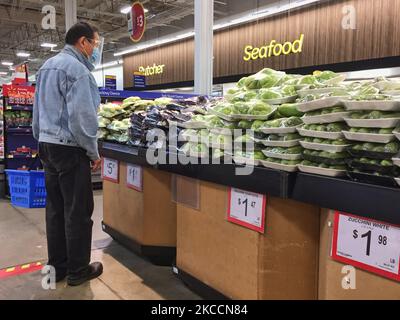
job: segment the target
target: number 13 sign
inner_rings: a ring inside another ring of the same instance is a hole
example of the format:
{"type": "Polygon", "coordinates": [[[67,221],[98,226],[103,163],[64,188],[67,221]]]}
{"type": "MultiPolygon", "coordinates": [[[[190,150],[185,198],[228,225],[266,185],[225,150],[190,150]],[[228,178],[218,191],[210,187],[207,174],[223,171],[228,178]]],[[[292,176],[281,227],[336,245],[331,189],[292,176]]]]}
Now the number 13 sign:
{"type": "Polygon", "coordinates": [[[229,221],[256,231],[264,234],[265,228],[265,217],[266,197],[267,196],[242,190],[234,188],[229,189],[228,219],[229,221]]]}
{"type": "Polygon", "coordinates": [[[145,11],[143,5],[139,2],[135,2],[132,6],[128,23],[128,27],[130,34],[131,40],[134,42],[139,42],[142,38],[144,34],[146,26],[146,22],[145,11]]]}
{"type": "Polygon", "coordinates": [[[333,239],[332,258],[338,261],[346,263],[354,266],[380,275],[389,278],[400,281],[400,264],[399,260],[400,254],[400,227],[392,225],[339,212],[335,213],[335,223],[333,239]]]}

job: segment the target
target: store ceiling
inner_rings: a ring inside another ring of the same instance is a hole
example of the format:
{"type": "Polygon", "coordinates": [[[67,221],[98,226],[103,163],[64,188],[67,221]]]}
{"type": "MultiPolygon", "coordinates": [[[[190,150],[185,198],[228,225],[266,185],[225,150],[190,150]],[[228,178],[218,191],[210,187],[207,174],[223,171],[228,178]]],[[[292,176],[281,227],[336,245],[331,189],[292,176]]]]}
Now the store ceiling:
{"type": "MultiPolygon", "coordinates": [[[[64,0],[0,0],[0,62],[9,61],[18,64],[27,59],[26,57],[17,57],[18,52],[30,53],[30,70],[34,73],[46,59],[57,53],[63,46],[65,31],[64,0]],[[42,20],[44,16],[41,9],[46,5],[52,5],[56,10],[56,30],[42,30],[42,20]],[[53,51],[48,48],[42,48],[41,43],[57,43],[57,48],[53,51]]],[[[97,26],[106,39],[106,44],[104,54],[104,63],[114,59],[113,53],[132,44],[127,29],[127,18],[120,10],[133,2],[124,0],[78,0],[78,20],[87,21],[97,26]]],[[[143,0],[142,2],[148,11],[147,16],[147,26],[145,35],[142,41],[146,41],[178,32],[194,28],[194,0],[143,0]]],[[[215,20],[221,19],[273,3],[280,2],[276,0],[215,0],[215,20]]],[[[8,71],[7,67],[0,64],[0,72],[8,71]]]]}

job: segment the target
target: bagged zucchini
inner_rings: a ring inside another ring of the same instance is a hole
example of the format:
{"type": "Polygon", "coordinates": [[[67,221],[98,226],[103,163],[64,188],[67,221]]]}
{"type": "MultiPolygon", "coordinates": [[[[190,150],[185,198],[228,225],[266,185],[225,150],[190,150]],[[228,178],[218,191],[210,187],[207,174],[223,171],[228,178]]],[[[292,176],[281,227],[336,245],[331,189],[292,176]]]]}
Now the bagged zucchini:
{"type": "Polygon", "coordinates": [[[283,104],[277,108],[278,112],[285,117],[293,117],[291,116],[297,117],[301,117],[305,114],[304,113],[299,111],[296,104],[283,104]]]}

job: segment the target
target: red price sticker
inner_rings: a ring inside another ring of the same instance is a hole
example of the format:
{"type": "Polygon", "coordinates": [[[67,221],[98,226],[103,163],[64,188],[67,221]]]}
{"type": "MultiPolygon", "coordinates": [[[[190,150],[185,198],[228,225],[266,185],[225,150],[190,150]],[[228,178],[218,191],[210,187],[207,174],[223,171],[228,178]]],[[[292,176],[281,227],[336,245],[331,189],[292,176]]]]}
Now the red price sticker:
{"type": "Polygon", "coordinates": [[[336,212],[333,238],[332,257],[333,259],[388,278],[400,281],[400,227],[344,213],[336,212]]]}
{"type": "Polygon", "coordinates": [[[228,221],[232,222],[261,233],[265,233],[265,219],[266,197],[265,195],[258,194],[234,188],[230,188],[229,192],[228,221]]]}
{"type": "Polygon", "coordinates": [[[107,158],[103,158],[102,165],[102,178],[105,180],[117,183],[119,182],[119,162],[116,160],[107,158]]]}
{"type": "Polygon", "coordinates": [[[143,6],[140,2],[135,2],[132,6],[131,12],[130,14],[131,16],[128,25],[129,25],[130,37],[133,42],[139,42],[142,38],[144,34],[146,26],[146,23],[145,10],[143,6]]]}

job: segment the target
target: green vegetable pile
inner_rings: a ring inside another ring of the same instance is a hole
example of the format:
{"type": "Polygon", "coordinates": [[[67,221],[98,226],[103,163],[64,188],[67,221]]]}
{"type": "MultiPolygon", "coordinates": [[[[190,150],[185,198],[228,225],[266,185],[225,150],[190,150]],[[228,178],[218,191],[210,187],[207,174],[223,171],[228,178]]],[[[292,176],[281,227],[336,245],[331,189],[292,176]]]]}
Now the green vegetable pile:
{"type": "MultiPolygon", "coordinates": [[[[112,103],[101,104],[98,113],[98,119],[99,129],[97,135],[98,139],[122,143],[126,143],[129,141],[128,130],[130,126],[130,117],[133,113],[145,110],[149,107],[155,105],[155,101],[149,100],[142,100],[138,97],[131,97],[124,100],[121,105],[112,103]]],[[[159,99],[159,103],[167,103],[170,99],[163,98],[159,99]]]]}

